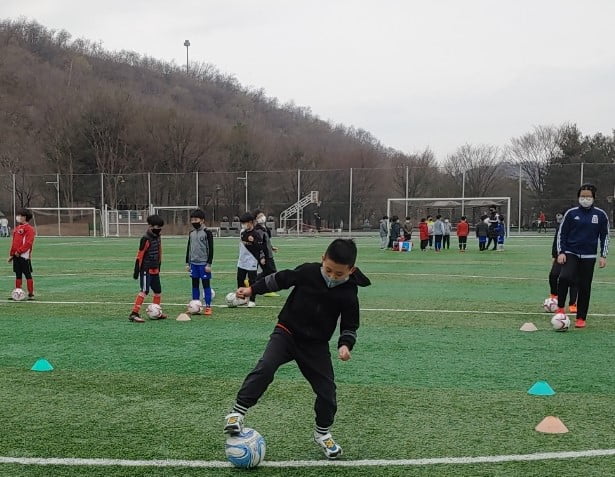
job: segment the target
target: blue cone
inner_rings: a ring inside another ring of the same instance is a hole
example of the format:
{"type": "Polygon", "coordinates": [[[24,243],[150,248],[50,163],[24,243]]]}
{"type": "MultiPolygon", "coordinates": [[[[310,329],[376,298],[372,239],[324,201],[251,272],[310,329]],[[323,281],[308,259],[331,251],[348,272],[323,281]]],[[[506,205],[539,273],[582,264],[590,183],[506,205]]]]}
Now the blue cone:
{"type": "Polygon", "coordinates": [[[532,385],[528,391],[528,394],[532,395],[543,396],[547,396],[554,395],[555,391],[551,387],[546,381],[538,381],[532,385]]]}
{"type": "Polygon", "coordinates": [[[54,369],[53,367],[46,359],[40,358],[34,364],[31,369],[33,371],[45,372],[46,371],[51,371],[54,369]]]}

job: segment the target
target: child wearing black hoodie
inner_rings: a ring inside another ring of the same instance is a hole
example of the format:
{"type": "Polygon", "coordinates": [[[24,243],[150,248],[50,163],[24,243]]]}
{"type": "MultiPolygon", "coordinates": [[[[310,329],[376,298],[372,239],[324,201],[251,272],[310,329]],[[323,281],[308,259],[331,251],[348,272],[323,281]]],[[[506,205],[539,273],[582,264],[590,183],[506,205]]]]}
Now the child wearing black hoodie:
{"type": "Polygon", "coordinates": [[[336,239],[329,245],[320,263],[305,263],[292,270],[284,270],[260,279],[252,287],[240,287],[236,293],[238,297],[245,297],[294,287],[278,316],[278,320],[261,359],[245,379],[238,393],[232,412],[226,416],[224,432],[231,435],[241,434],[243,427],[243,418],[249,408],[256,404],[274,378],[274,374],[281,365],[294,360],[316,393],[315,409],[316,413],[314,439],[329,459],[334,459],[342,455],[342,449],[333,439],[330,431],[337,408],[335,383],[329,347],[329,342],[336,328],[339,317],[340,335],[338,341],[338,357],[344,361],[349,360],[356,340],[359,318],[358,286],[370,286],[370,281],[355,265],[357,249],[353,240],[336,239]]]}

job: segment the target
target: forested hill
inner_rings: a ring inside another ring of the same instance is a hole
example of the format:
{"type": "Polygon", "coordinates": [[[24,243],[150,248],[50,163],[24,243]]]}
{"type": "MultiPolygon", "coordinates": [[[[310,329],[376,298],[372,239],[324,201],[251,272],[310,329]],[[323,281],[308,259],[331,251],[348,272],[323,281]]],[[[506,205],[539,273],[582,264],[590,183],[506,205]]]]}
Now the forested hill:
{"type": "Polygon", "coordinates": [[[583,134],[573,121],[557,125],[541,125],[503,145],[464,144],[438,164],[429,148],[419,154],[406,154],[386,147],[366,131],[323,121],[308,109],[291,104],[281,104],[261,91],[244,87],[233,76],[221,74],[213,65],[192,62],[188,75],[183,67],[127,51],[109,52],[96,42],[72,38],[68,32],[51,30],[31,20],[0,20],[0,211],[18,205],[126,207],[204,203],[204,196],[224,214],[235,215],[248,205],[266,207],[276,215],[309,191],[320,191],[321,213],[330,224],[368,219],[376,224],[389,197],[471,197],[500,196],[523,197],[522,210],[515,215],[527,224],[539,209],[552,216],[566,206],[581,180],[594,182],[599,188],[598,204],[608,200],[614,214],[613,183],[615,176],[615,134],[583,134]],[[203,181],[195,183],[193,197],[188,201],[186,173],[204,172],[203,181]],[[145,183],[142,177],[150,173],[177,173],[153,184],[145,183]],[[251,171],[248,202],[248,174],[242,184],[243,171],[251,171]],[[53,197],[53,183],[60,197],[53,197]]]}
{"type": "Polygon", "coordinates": [[[383,146],[367,131],[331,124],[320,119],[308,109],[291,104],[281,104],[261,91],[244,87],[232,76],[222,74],[212,65],[191,63],[189,75],[182,67],[128,51],[108,52],[98,43],[82,39],[73,39],[68,32],[51,30],[33,21],[21,19],[0,21],[0,166],[3,172],[19,173],[23,171],[81,173],[183,172],[225,170],[324,169],[358,167],[389,167],[392,161],[408,158],[383,146]]]}

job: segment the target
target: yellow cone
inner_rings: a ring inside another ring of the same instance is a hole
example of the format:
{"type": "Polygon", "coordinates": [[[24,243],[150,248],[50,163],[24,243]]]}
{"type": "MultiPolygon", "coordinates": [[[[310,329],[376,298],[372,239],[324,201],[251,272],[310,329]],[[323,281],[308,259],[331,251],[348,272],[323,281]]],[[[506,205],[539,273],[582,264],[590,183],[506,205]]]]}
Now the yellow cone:
{"type": "Polygon", "coordinates": [[[191,321],[191,319],[189,315],[185,313],[182,313],[177,316],[176,321],[191,321]]]}
{"type": "Polygon", "coordinates": [[[559,418],[552,416],[546,416],[534,429],[539,432],[546,433],[557,434],[570,432],[568,429],[559,418]]]}
{"type": "Polygon", "coordinates": [[[522,325],[520,329],[522,331],[528,332],[537,331],[537,327],[532,323],[531,322],[527,322],[522,325]]]}

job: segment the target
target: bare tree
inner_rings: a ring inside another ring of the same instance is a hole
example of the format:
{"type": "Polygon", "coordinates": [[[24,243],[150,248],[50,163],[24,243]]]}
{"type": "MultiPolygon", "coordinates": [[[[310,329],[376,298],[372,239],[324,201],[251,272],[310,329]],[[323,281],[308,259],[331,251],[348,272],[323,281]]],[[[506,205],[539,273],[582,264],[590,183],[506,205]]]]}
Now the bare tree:
{"type": "Polygon", "coordinates": [[[105,183],[105,195],[113,207],[117,207],[118,189],[121,174],[129,170],[132,156],[128,139],[128,133],[129,125],[133,119],[132,115],[133,107],[131,99],[129,95],[124,94],[113,97],[105,96],[99,96],[90,103],[84,113],[84,125],[82,132],[95,162],[97,172],[108,174],[115,179],[105,183]]]}
{"type": "Polygon", "coordinates": [[[465,195],[478,197],[485,196],[492,194],[498,181],[501,162],[501,155],[498,147],[490,145],[476,145],[466,144],[457,148],[456,152],[448,157],[443,166],[445,172],[449,174],[455,183],[461,186],[465,174],[465,195]]]}
{"type": "Polygon", "coordinates": [[[408,197],[423,197],[429,190],[430,186],[433,182],[434,173],[437,173],[436,161],[433,153],[428,147],[422,152],[417,154],[407,155],[399,153],[394,153],[393,160],[395,167],[395,175],[393,179],[396,188],[396,192],[401,197],[405,197],[406,189],[406,168],[408,168],[408,197]]]}
{"type": "Polygon", "coordinates": [[[511,139],[511,143],[506,150],[506,156],[510,162],[519,166],[521,170],[523,179],[534,194],[536,199],[540,200],[543,195],[549,171],[553,163],[562,154],[561,143],[563,129],[552,126],[536,126],[531,132],[517,138],[511,139]]]}

